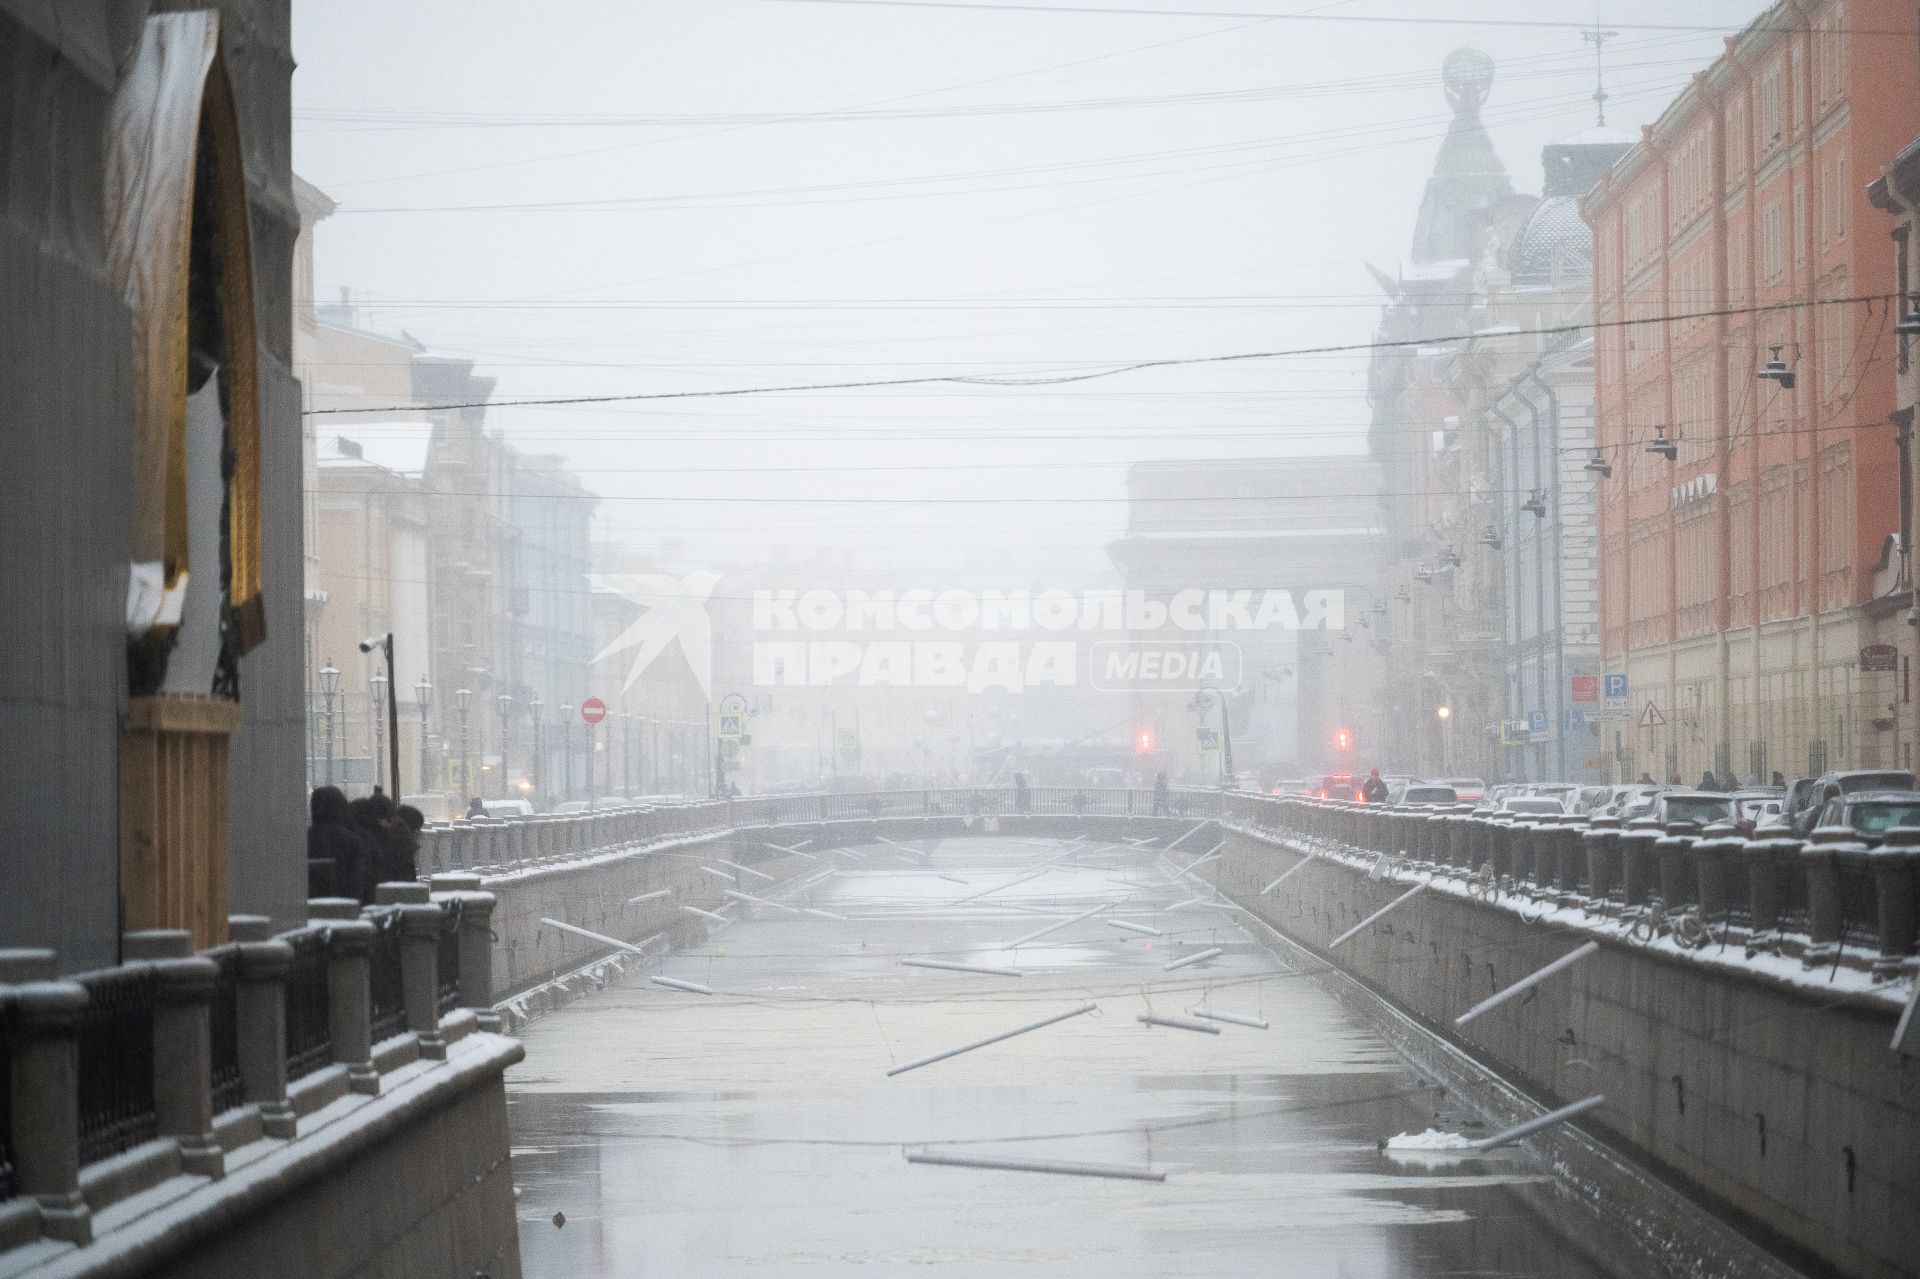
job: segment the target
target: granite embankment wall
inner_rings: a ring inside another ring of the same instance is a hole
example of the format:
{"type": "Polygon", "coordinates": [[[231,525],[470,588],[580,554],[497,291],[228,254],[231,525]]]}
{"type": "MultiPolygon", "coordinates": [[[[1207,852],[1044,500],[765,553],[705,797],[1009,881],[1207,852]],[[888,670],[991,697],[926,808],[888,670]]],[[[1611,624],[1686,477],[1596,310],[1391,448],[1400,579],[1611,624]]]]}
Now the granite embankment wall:
{"type": "Polygon", "coordinates": [[[1608,1100],[1582,1126],[1645,1160],[1798,1264],[1860,1277],[1920,1274],[1920,1062],[1889,1050],[1900,1002],[1860,973],[1765,955],[1750,959],[1737,946],[1683,951],[1671,942],[1629,942],[1622,921],[1537,901],[1475,899],[1461,880],[1435,879],[1430,888],[1330,953],[1329,942],[1409,889],[1413,876],[1369,878],[1371,854],[1323,855],[1264,897],[1259,890],[1301,860],[1299,848],[1271,831],[1231,830],[1214,881],[1235,900],[1546,1104],[1603,1094],[1608,1100]],[[1479,1001],[1591,940],[1600,951],[1462,1028],[1454,1019],[1479,1001]]]}

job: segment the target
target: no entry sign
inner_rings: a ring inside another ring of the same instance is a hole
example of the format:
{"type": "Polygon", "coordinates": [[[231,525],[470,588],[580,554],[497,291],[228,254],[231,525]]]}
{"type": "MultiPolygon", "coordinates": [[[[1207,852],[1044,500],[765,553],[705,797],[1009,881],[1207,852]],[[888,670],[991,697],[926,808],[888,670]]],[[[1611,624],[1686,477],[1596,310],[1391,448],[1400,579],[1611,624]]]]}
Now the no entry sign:
{"type": "Polygon", "coordinates": [[[598,724],[604,720],[607,714],[607,707],[603,700],[597,697],[589,697],[583,701],[580,707],[581,718],[590,725],[598,724]]]}

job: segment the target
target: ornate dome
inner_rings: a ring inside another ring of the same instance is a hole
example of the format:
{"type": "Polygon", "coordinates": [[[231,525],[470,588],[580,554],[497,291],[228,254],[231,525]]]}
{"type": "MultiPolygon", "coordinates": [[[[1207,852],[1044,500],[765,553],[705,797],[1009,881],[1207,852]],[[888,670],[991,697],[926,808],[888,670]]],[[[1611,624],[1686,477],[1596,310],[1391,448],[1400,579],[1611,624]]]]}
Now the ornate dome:
{"type": "Polygon", "coordinates": [[[1509,255],[1509,269],[1516,282],[1550,282],[1589,277],[1592,270],[1592,233],[1580,213],[1578,199],[1570,195],[1558,195],[1542,200],[1514,240],[1509,255]]]}

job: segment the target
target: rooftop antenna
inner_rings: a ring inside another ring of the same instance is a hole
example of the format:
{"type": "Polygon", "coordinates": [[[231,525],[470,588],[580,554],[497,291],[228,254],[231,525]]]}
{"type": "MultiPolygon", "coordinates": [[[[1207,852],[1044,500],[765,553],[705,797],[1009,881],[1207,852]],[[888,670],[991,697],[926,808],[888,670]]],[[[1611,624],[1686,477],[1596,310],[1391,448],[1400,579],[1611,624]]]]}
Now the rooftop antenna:
{"type": "Polygon", "coordinates": [[[1583,30],[1582,40],[1594,46],[1596,69],[1596,88],[1592,98],[1596,105],[1597,125],[1603,128],[1606,124],[1604,104],[1609,95],[1604,90],[1603,48],[1605,43],[1620,36],[1617,30],[1583,30]]]}

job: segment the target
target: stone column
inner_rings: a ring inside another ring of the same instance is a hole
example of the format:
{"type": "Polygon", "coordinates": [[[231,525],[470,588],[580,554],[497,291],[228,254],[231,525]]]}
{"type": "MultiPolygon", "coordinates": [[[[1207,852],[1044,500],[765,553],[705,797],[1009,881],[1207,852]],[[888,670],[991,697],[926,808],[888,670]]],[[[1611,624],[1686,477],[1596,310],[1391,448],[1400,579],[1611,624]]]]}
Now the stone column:
{"type": "Polygon", "coordinates": [[[1812,944],[1805,959],[1816,964],[1839,948],[1842,935],[1842,909],[1840,899],[1837,855],[1839,843],[1845,842],[1852,833],[1850,829],[1818,830],[1813,840],[1799,851],[1806,879],[1809,933],[1812,944]]]}
{"type": "Polygon", "coordinates": [[[376,903],[399,908],[403,997],[407,1027],[417,1038],[421,1058],[444,1059],[447,1047],[439,1032],[438,985],[438,946],[445,916],[441,907],[432,903],[428,884],[414,881],[402,883],[384,883],[376,887],[376,903]]]}
{"type": "Polygon", "coordinates": [[[224,1153],[213,1131],[210,1011],[219,971],[214,961],[193,954],[193,935],[186,931],[157,929],[125,934],[121,951],[124,962],[150,962],[157,978],[154,1013],[154,1091],[158,1134],[178,1141],[183,1171],[216,1179],[224,1175],[224,1153]]]}
{"type": "Polygon", "coordinates": [[[238,951],[237,1034],[242,1098],[257,1107],[265,1136],[289,1140],[296,1135],[296,1115],[287,1099],[285,982],[292,960],[292,947],[272,937],[271,922],[266,916],[230,916],[229,929],[238,951]]]}
{"type": "Polygon", "coordinates": [[[1874,883],[1879,925],[1880,953],[1873,964],[1876,974],[1890,978],[1916,969],[1916,873],[1920,871],[1920,829],[1906,827],[1889,830],[1882,845],[1868,853],[1874,883]]]}
{"type": "Polygon", "coordinates": [[[37,950],[0,950],[0,982],[10,985],[12,1059],[11,1091],[11,1136],[18,1192],[33,1198],[39,1208],[41,1233],[51,1239],[81,1245],[92,1241],[90,1211],[79,1188],[78,1022],[89,999],[83,986],[58,979],[54,951],[37,950]]]}
{"type": "Polygon", "coordinates": [[[459,977],[461,1006],[475,1010],[479,1030],[501,1032],[502,1022],[493,1009],[492,991],[493,987],[492,966],[494,939],[491,927],[491,917],[497,900],[494,894],[482,890],[480,875],[435,875],[431,884],[433,892],[459,904],[459,977]]]}
{"type": "Polygon", "coordinates": [[[310,923],[326,931],[328,954],[329,1030],[334,1062],[347,1066],[348,1084],[351,1091],[370,1095],[379,1093],[379,1075],[371,1060],[371,1019],[370,956],[376,925],[360,916],[358,903],[343,899],[319,899],[309,902],[310,923]]]}

